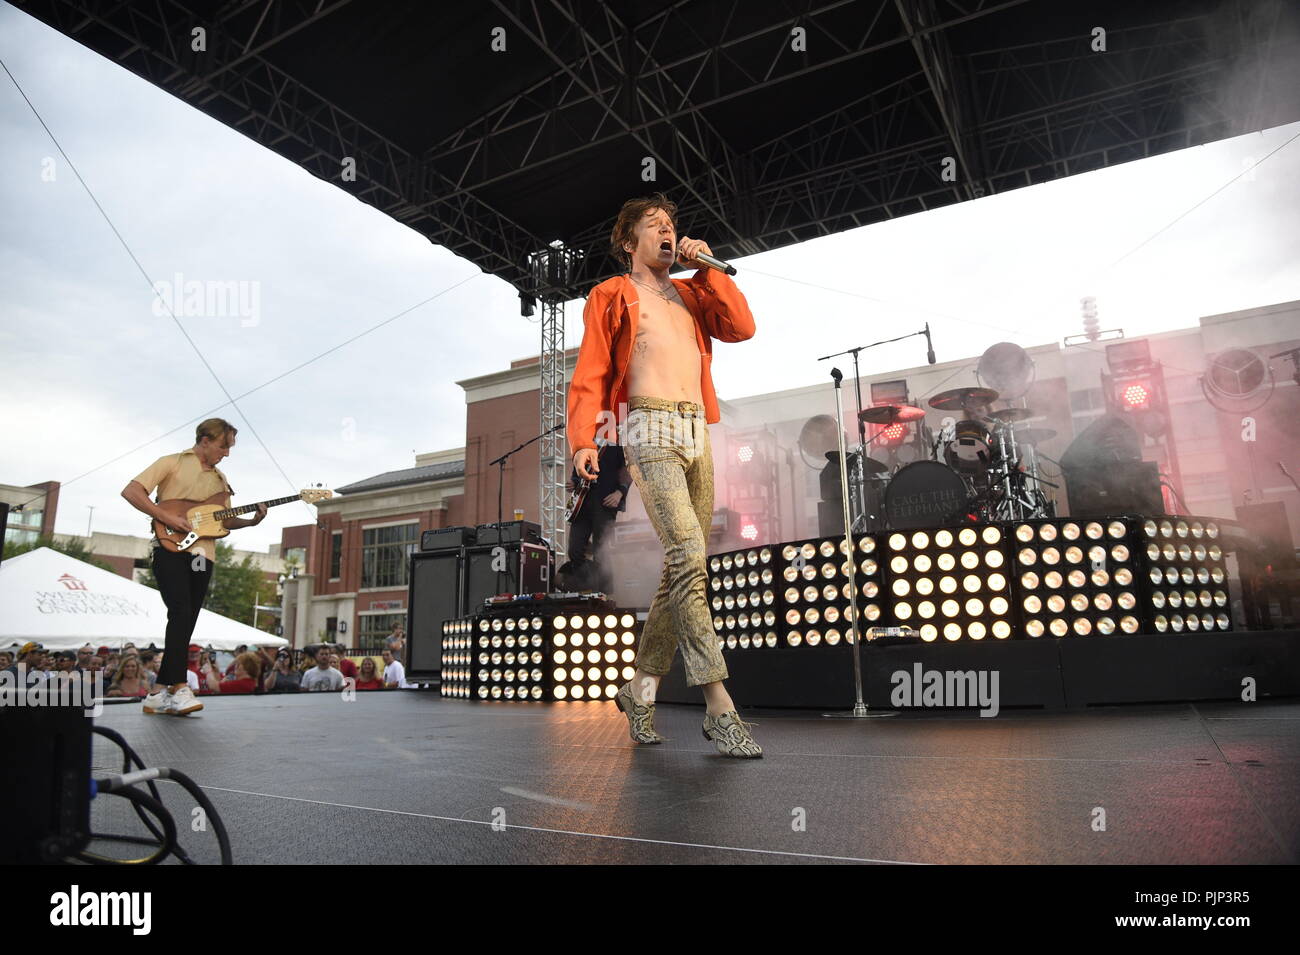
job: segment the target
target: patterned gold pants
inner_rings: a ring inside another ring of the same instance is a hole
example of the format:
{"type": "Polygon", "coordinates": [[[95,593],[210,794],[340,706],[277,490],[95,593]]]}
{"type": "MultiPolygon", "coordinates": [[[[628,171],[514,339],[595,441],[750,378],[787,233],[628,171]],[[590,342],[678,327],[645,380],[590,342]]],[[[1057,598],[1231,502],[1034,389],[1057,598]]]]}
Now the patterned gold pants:
{"type": "Polygon", "coordinates": [[[630,399],[624,441],[625,461],[665,552],[663,572],[643,629],[636,666],[649,674],[667,675],[676,649],[681,648],[688,687],[721,681],[728,677],[709,609],[707,591],[706,547],[714,506],[714,476],[709,434],[702,407],[692,402],[674,402],[659,398],[638,397],[630,399]]]}

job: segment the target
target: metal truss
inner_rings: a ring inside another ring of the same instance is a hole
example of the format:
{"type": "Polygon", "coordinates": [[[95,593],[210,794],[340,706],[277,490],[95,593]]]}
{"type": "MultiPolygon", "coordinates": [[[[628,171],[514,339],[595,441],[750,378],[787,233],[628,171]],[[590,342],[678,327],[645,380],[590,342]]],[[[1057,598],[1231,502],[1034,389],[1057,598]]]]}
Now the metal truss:
{"type": "Polygon", "coordinates": [[[570,466],[567,437],[562,428],[567,417],[567,394],[565,386],[565,336],[564,303],[570,292],[570,275],[574,253],[560,242],[553,242],[546,248],[530,255],[531,292],[539,298],[542,311],[540,325],[541,333],[539,394],[540,402],[539,491],[541,534],[551,544],[556,554],[567,556],[567,523],[565,516],[570,466]]]}
{"type": "Polygon", "coordinates": [[[235,2],[223,5],[210,18],[175,0],[158,0],[147,4],[78,2],[74,0],[18,0],[17,4],[74,39],[79,39],[134,73],[222,121],[308,170],[522,289],[527,285],[527,254],[544,242],[467,190],[459,189],[429,162],[408,152],[271,64],[259,54],[281,40],[347,6],[347,1],[235,2]],[[193,52],[186,41],[196,23],[207,28],[207,52],[193,52]],[[356,182],[342,180],[343,161],[349,156],[356,161],[356,182]]]}
{"type": "MultiPolygon", "coordinates": [[[[1024,5],[1028,0],[812,0],[805,9],[743,0],[669,2],[633,23],[596,0],[492,0],[494,11],[550,61],[552,70],[420,154],[407,152],[266,61],[262,55],[281,40],[347,7],[347,0],[223,3],[196,14],[200,0],[98,4],[82,0],[17,0],[17,5],[507,281],[527,291],[527,259],[544,241],[481,199],[485,190],[615,143],[634,143],[658,164],[659,179],[724,257],[750,254],[861,225],[1299,119],[1296,37],[1277,32],[1281,6],[1234,0],[1185,8],[1175,3],[1144,5],[1111,28],[1107,53],[1093,53],[1077,32],[1002,48],[979,20],[1024,5]],[[829,93],[824,109],[766,141],[738,148],[708,119],[721,107],[753,108],[755,92],[779,98],[785,85],[845,64],[875,65],[887,56],[891,67],[849,95],[829,93]],[[196,55],[184,41],[195,22],[209,25],[208,52],[196,55]],[[791,30],[803,28],[816,58],[790,53],[791,30]],[[346,155],[357,159],[358,182],[341,182],[340,165],[346,155]],[[957,176],[940,176],[950,158],[957,176]]],[[[601,252],[608,226],[604,218],[563,237],[570,247],[594,250],[576,262],[570,295],[612,273],[615,263],[601,252]]]]}

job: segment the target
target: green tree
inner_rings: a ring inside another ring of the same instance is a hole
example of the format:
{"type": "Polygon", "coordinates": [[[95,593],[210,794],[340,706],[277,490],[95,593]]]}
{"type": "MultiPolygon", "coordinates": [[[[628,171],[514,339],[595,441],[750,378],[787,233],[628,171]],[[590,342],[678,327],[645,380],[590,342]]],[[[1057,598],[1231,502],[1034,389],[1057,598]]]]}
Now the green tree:
{"type": "MultiPolygon", "coordinates": [[[[247,556],[239,563],[235,562],[233,548],[218,541],[216,565],[212,582],[205,603],[205,608],[248,625],[253,625],[255,603],[267,606],[277,602],[275,581],[266,581],[263,571],[254,564],[251,556],[247,556]]],[[[272,629],[277,620],[269,614],[258,614],[258,622],[264,630],[272,629]]]]}
{"type": "Polygon", "coordinates": [[[50,536],[41,536],[35,542],[21,543],[6,541],[3,547],[3,556],[5,560],[39,548],[45,547],[113,573],[117,572],[111,565],[95,555],[80,539],[73,538],[61,543],[50,536]]]}
{"type": "MultiPolygon", "coordinates": [[[[204,608],[250,626],[254,623],[254,602],[263,606],[279,606],[276,582],[266,580],[262,570],[254,564],[250,555],[236,564],[233,547],[216,541],[216,564],[210,586],[204,602],[204,608]]],[[[271,633],[279,619],[267,612],[257,614],[257,629],[271,633]]],[[[140,582],[155,589],[158,585],[151,569],[141,571],[140,582]]]]}

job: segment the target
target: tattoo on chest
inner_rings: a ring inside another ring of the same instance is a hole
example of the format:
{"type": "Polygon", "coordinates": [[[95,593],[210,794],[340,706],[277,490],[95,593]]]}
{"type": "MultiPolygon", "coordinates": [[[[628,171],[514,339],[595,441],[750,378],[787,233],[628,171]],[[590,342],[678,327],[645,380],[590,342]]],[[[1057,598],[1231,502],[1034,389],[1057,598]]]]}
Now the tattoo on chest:
{"type": "Polygon", "coordinates": [[[645,358],[648,353],[648,337],[646,331],[638,331],[633,348],[634,355],[638,358],[645,358]]]}

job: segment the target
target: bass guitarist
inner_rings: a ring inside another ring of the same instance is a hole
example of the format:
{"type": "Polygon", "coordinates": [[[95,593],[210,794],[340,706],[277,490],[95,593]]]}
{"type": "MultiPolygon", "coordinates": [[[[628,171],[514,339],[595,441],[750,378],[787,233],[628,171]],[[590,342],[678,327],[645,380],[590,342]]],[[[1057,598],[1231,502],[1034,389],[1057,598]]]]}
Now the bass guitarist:
{"type": "MultiPolygon", "coordinates": [[[[188,715],[203,708],[185,681],[187,648],[211,581],[216,555],[214,540],[202,536],[186,551],[172,551],[162,547],[156,536],[152,542],[152,569],[168,612],[164,655],[153,691],[142,701],[144,714],[188,715]]],[[[222,418],[209,418],[196,427],[196,444],[190,449],[160,457],[126,486],[121,494],[133,507],[179,532],[188,533],[193,529],[185,517],[171,514],[149,498],[156,488],[158,502],[176,500],[204,501],[223,493],[226,508],[233,492],[223,472],[215,466],[230,453],[238,429],[222,418]]],[[[259,504],[255,519],[227,518],[223,525],[229,529],[255,526],[264,520],[267,508],[259,504]]]]}

